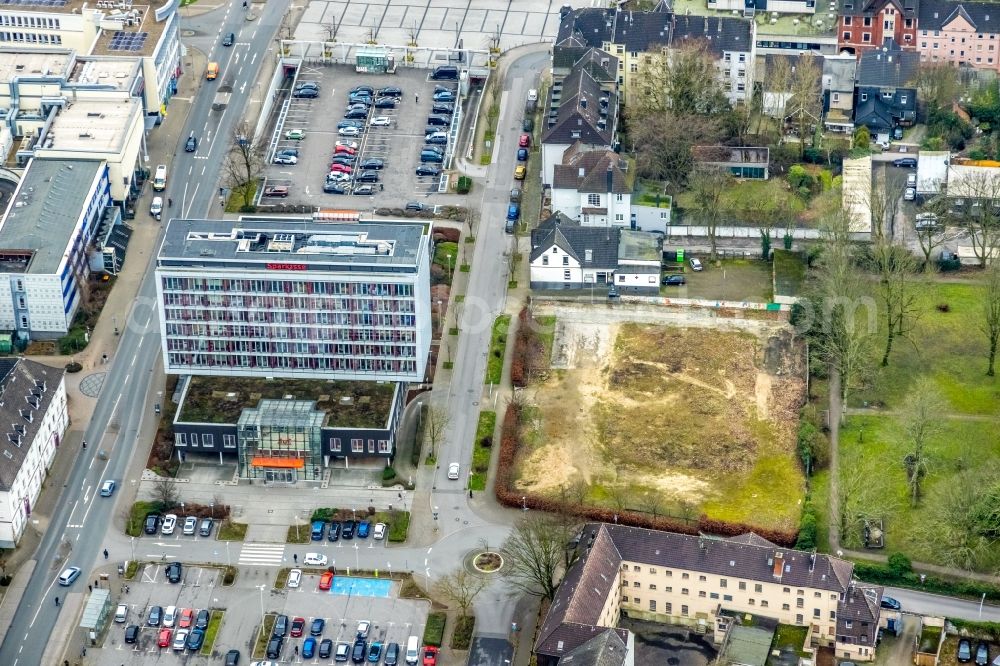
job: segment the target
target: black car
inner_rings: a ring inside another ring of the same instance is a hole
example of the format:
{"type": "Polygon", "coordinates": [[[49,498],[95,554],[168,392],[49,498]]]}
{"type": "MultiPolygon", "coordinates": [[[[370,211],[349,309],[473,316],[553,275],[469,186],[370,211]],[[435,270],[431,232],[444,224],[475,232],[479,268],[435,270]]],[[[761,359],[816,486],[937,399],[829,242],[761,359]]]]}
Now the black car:
{"type": "Polygon", "coordinates": [[[144,528],[145,534],[154,535],[158,533],[161,518],[160,514],[154,513],[146,514],[144,528]]]}
{"type": "Polygon", "coordinates": [[[274,636],[268,642],[266,650],[266,657],[269,659],[276,659],[280,658],[284,640],[283,637],[278,636],[274,636]]]}
{"type": "MultiPolygon", "coordinates": [[[[405,204],[405,210],[418,212],[423,211],[425,207],[423,203],[414,201],[410,201],[405,204]]],[[[432,167],[428,167],[425,165],[421,165],[418,169],[418,176],[420,169],[425,168],[434,168],[432,167]]]]}
{"type": "Polygon", "coordinates": [[[420,152],[431,151],[429,152],[436,153],[439,155],[444,155],[444,149],[440,146],[431,146],[427,145],[420,149],[420,152]]]}
{"type": "Polygon", "coordinates": [[[318,653],[319,658],[327,659],[327,658],[331,657],[333,648],[333,641],[328,638],[324,639],[320,642],[318,653]]]}
{"type": "Polygon", "coordinates": [[[901,605],[899,601],[891,597],[887,596],[883,596],[880,604],[882,608],[900,611],[901,609],[901,605]]]}
{"type": "Polygon", "coordinates": [[[331,521],[328,533],[328,540],[332,542],[338,540],[340,535],[340,521],[331,521]]]}
{"type": "Polygon", "coordinates": [[[272,631],[272,636],[285,638],[288,632],[289,619],[287,615],[279,615],[276,619],[272,631]]]}
{"type": "Polygon", "coordinates": [[[372,195],[375,193],[375,189],[373,185],[367,184],[363,184],[365,185],[360,185],[354,188],[353,193],[355,195],[372,195]]]}
{"type": "Polygon", "coordinates": [[[335,155],[331,160],[331,165],[336,164],[353,167],[356,161],[356,157],[355,156],[342,153],[335,155]]]}
{"type": "Polygon", "coordinates": [[[148,626],[155,627],[160,625],[162,618],[163,610],[161,606],[151,606],[147,618],[147,622],[148,626]]]}
{"type": "Polygon", "coordinates": [[[195,627],[188,635],[187,640],[187,649],[194,651],[200,650],[204,640],[204,630],[195,627]]]}
{"type": "Polygon", "coordinates": [[[195,621],[194,626],[196,629],[200,629],[204,630],[208,627],[210,615],[209,611],[207,609],[203,609],[198,612],[195,621]]]}
{"type": "Polygon", "coordinates": [[[372,169],[379,170],[383,169],[385,164],[383,159],[378,158],[367,158],[360,164],[360,168],[366,170],[372,169]]]}
{"type": "Polygon", "coordinates": [[[402,89],[398,87],[388,86],[377,90],[376,93],[379,97],[401,97],[403,93],[402,89]]]}
{"type": "Polygon", "coordinates": [[[353,539],[356,522],[353,520],[345,520],[342,524],[342,538],[346,540],[353,539]]]}
{"type": "Polygon", "coordinates": [[[666,286],[682,286],[686,284],[685,276],[681,275],[664,275],[662,279],[662,284],[666,286]]]}
{"type": "Polygon", "coordinates": [[[396,99],[389,97],[383,97],[375,100],[374,104],[375,108],[384,109],[391,109],[396,108],[396,99]]]}
{"type": "Polygon", "coordinates": [[[399,647],[397,643],[392,642],[387,645],[385,652],[383,663],[387,666],[397,666],[398,661],[399,647]]]}
{"type": "Polygon", "coordinates": [[[432,115],[427,117],[427,124],[434,126],[446,126],[450,125],[451,121],[450,117],[439,115],[432,115]]]}
{"type": "Polygon", "coordinates": [[[222,45],[226,47],[231,47],[235,42],[235,35],[233,32],[229,32],[223,40],[222,45]]]}
{"type": "Polygon", "coordinates": [[[420,156],[420,163],[434,163],[439,164],[443,162],[443,156],[439,153],[432,151],[423,151],[420,156]]]}
{"type": "Polygon", "coordinates": [[[987,643],[980,641],[977,647],[975,655],[975,664],[978,666],[986,666],[989,662],[989,651],[987,643]]]}
{"type": "MultiPolygon", "coordinates": [[[[350,190],[344,184],[333,182],[328,182],[324,184],[323,189],[324,193],[329,193],[343,195],[348,194],[350,190]]],[[[329,536],[331,541],[335,541],[334,534],[331,529],[329,536]]]]}
{"type": "Polygon", "coordinates": [[[373,87],[365,85],[360,85],[352,88],[349,92],[350,95],[364,94],[370,96],[375,95],[375,90],[373,87]]]}
{"type": "Polygon", "coordinates": [[[369,183],[377,183],[379,180],[379,174],[375,171],[363,171],[355,177],[356,182],[369,183]]]}
{"type": "Polygon", "coordinates": [[[348,127],[354,127],[358,129],[363,129],[364,123],[360,122],[356,120],[343,120],[338,123],[337,128],[339,130],[348,127]]]}
{"type": "Polygon", "coordinates": [[[182,564],[179,562],[173,562],[166,568],[166,576],[169,582],[175,584],[180,582],[182,575],[182,564]]]}
{"type": "Polygon", "coordinates": [[[454,104],[449,102],[435,102],[432,107],[432,112],[436,114],[444,114],[451,115],[454,111],[454,104]]]}
{"type": "Polygon", "coordinates": [[[525,118],[522,123],[522,131],[527,132],[532,132],[534,128],[534,122],[532,118],[525,118]]]}
{"type": "Polygon", "coordinates": [[[367,642],[363,639],[357,639],[354,644],[351,657],[352,662],[359,664],[365,661],[367,649],[367,642]]]}
{"type": "Polygon", "coordinates": [[[348,111],[344,114],[344,119],[362,119],[367,118],[368,114],[367,110],[356,109],[348,111]]]}
{"type": "Polygon", "coordinates": [[[315,636],[321,636],[325,627],[325,620],[322,618],[313,618],[310,628],[310,635],[315,636]]]}
{"type": "Polygon", "coordinates": [[[455,96],[453,92],[449,91],[441,91],[433,95],[433,102],[454,102],[455,96]]]}
{"type": "MultiPolygon", "coordinates": [[[[441,168],[430,164],[421,164],[416,169],[416,176],[439,176],[441,173],[441,168]]],[[[407,209],[408,210],[414,210],[409,207],[409,203],[407,209]]]]}
{"type": "Polygon", "coordinates": [[[458,67],[453,65],[443,65],[435,68],[432,73],[430,79],[435,80],[449,79],[451,80],[458,79],[459,73],[458,67]]]}
{"type": "Polygon", "coordinates": [[[188,138],[185,145],[185,152],[195,152],[197,147],[197,140],[195,136],[191,135],[188,138]]]}
{"type": "Polygon", "coordinates": [[[240,658],[240,652],[235,649],[227,651],[225,661],[225,666],[238,666],[240,658]]]}
{"type": "Polygon", "coordinates": [[[293,92],[293,97],[298,98],[319,98],[319,91],[314,88],[302,88],[293,92]]]}
{"type": "Polygon", "coordinates": [[[905,158],[901,158],[895,159],[892,163],[894,167],[915,168],[917,167],[917,158],[907,157],[905,158]]]}
{"type": "Polygon", "coordinates": [[[139,636],[140,631],[140,627],[137,625],[128,625],[125,630],[125,643],[136,643],[139,636]]]}

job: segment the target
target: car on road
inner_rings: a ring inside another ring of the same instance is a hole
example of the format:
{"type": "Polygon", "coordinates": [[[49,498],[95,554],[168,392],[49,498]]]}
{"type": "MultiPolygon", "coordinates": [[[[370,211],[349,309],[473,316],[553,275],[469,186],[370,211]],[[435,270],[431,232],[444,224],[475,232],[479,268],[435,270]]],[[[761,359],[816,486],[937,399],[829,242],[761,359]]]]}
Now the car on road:
{"type": "Polygon", "coordinates": [[[306,659],[312,659],[315,655],[317,642],[315,637],[310,636],[303,641],[302,650],[302,657],[306,659]]]}
{"type": "Polygon", "coordinates": [[[195,619],[194,624],[194,628],[199,629],[206,629],[209,623],[210,615],[209,611],[206,609],[201,609],[198,613],[195,619]]]}
{"type": "Polygon", "coordinates": [[[176,561],[169,564],[165,573],[167,580],[171,583],[175,584],[180,582],[182,575],[182,564],[176,561]]]}
{"type": "Polygon", "coordinates": [[[532,132],[534,128],[534,122],[532,118],[528,117],[523,119],[522,124],[522,132],[532,132]]]}
{"type": "Polygon", "coordinates": [[[367,184],[356,186],[353,190],[352,194],[357,195],[369,196],[375,194],[375,189],[373,185],[367,184]]]}
{"type": "Polygon", "coordinates": [[[265,197],[284,198],[288,196],[289,192],[289,188],[286,186],[269,186],[264,188],[263,195],[265,197]]]}
{"type": "Polygon", "coordinates": [[[326,572],[322,574],[319,583],[319,589],[325,591],[331,589],[334,578],[334,573],[330,572],[326,572]]]}
{"type": "Polygon", "coordinates": [[[322,640],[319,645],[318,657],[322,659],[327,659],[331,657],[333,650],[333,643],[332,639],[327,638],[322,640]]]}
{"type": "Polygon", "coordinates": [[[884,595],[881,600],[880,606],[883,608],[900,611],[901,610],[901,606],[900,602],[892,597],[884,595]]]}
{"type": "Polygon", "coordinates": [[[188,608],[184,608],[180,613],[177,623],[178,627],[185,628],[189,628],[192,626],[194,619],[194,609],[188,608]]]}
{"type": "Polygon", "coordinates": [[[225,47],[231,47],[235,42],[235,35],[232,31],[223,38],[222,45],[225,47]]]}
{"type": "Polygon", "coordinates": [[[511,189],[509,199],[510,202],[515,203],[520,203],[522,196],[522,190],[516,187],[511,189]]]}
{"type": "Polygon", "coordinates": [[[187,139],[185,145],[185,152],[195,152],[197,148],[197,139],[192,133],[187,139]]]}
{"type": "Polygon", "coordinates": [[[273,161],[275,164],[288,165],[293,165],[297,164],[297,156],[278,153],[275,156],[273,161]]]}
{"type": "Polygon", "coordinates": [[[387,666],[397,666],[399,653],[399,644],[390,641],[386,647],[383,663],[387,666]]]}
{"type": "Polygon", "coordinates": [[[300,637],[303,635],[305,623],[306,622],[304,617],[296,617],[292,619],[290,631],[290,636],[294,638],[295,637],[300,637]]]}
{"type": "Polygon", "coordinates": [[[280,658],[284,640],[282,636],[273,636],[268,642],[266,649],[266,657],[270,659],[278,659],[280,658]]]}
{"type": "Polygon", "coordinates": [[[81,568],[79,567],[72,566],[63,570],[58,579],[61,586],[69,586],[81,575],[81,568]]]}
{"type": "Polygon", "coordinates": [[[517,161],[524,162],[528,160],[528,150],[525,148],[520,148],[517,150],[516,157],[517,161]]]}
{"type": "Polygon", "coordinates": [[[312,621],[310,627],[310,636],[321,636],[324,630],[325,626],[325,619],[316,617],[312,621]]]}
{"type": "Polygon", "coordinates": [[[687,280],[685,279],[683,275],[663,275],[663,286],[668,287],[682,287],[687,284],[687,280]]]}
{"type": "Polygon", "coordinates": [[[363,520],[359,522],[357,529],[357,537],[363,539],[368,537],[370,532],[371,522],[363,520]]]}
{"type": "Polygon", "coordinates": [[[389,97],[377,98],[374,103],[374,107],[378,109],[392,109],[396,108],[396,99],[389,97]]]}
{"type": "Polygon", "coordinates": [[[181,651],[185,649],[188,636],[190,631],[186,629],[179,629],[175,632],[172,649],[176,651],[181,651]]]}
{"type": "Polygon", "coordinates": [[[959,640],[957,648],[957,655],[956,657],[959,662],[964,663],[971,661],[972,657],[972,652],[971,641],[965,637],[959,640]]]}
{"type": "Polygon", "coordinates": [[[163,609],[161,606],[155,605],[150,607],[147,616],[147,625],[153,627],[160,626],[162,619],[163,609]]]}
{"type": "Polygon", "coordinates": [[[240,657],[240,652],[235,649],[230,649],[226,654],[224,666],[238,666],[239,661],[240,657]]]}
{"type": "Polygon", "coordinates": [[[158,641],[158,647],[165,648],[171,646],[173,631],[167,628],[159,630],[158,641]]]}
{"type": "Polygon", "coordinates": [[[508,210],[506,216],[506,220],[512,222],[518,222],[520,215],[520,205],[517,203],[510,203],[508,206],[508,210]]]}
{"type": "Polygon", "coordinates": [[[272,630],[272,636],[285,637],[288,633],[289,617],[283,614],[276,617],[272,630]]]}
{"type": "Polygon", "coordinates": [[[689,258],[689,263],[693,271],[698,272],[703,270],[703,266],[699,259],[694,257],[689,258]]]}
{"type": "Polygon", "coordinates": [[[105,480],[102,485],[100,491],[100,495],[103,497],[108,497],[112,496],[116,487],[116,482],[113,480],[105,480]]]}
{"type": "Polygon", "coordinates": [[[162,535],[172,535],[175,529],[177,522],[177,516],[174,514],[165,514],[161,530],[162,535]]]}
{"type": "Polygon", "coordinates": [[[901,158],[895,159],[892,163],[894,167],[911,168],[917,168],[917,159],[912,157],[907,157],[905,158],[901,158]]]}
{"type": "Polygon", "coordinates": [[[163,200],[161,196],[157,196],[152,199],[150,206],[150,214],[155,217],[161,215],[163,210],[163,200]]]}
{"type": "Polygon", "coordinates": [[[301,582],[302,572],[300,569],[292,569],[289,573],[286,583],[286,587],[291,588],[298,588],[301,582]]]}
{"type": "Polygon", "coordinates": [[[388,116],[375,116],[369,121],[369,125],[374,126],[389,126],[391,123],[391,118],[388,116]]]}
{"type": "Polygon", "coordinates": [[[140,626],[132,624],[126,627],[125,631],[124,638],[125,643],[129,644],[133,644],[137,642],[140,632],[140,626]]]}
{"type": "Polygon", "coordinates": [[[455,462],[449,464],[448,469],[448,478],[452,480],[456,480],[459,478],[460,464],[461,463],[455,462]]]}
{"type": "Polygon", "coordinates": [[[350,190],[347,185],[335,182],[326,182],[323,187],[324,193],[343,195],[349,194],[350,190]]]}
{"type": "Polygon", "coordinates": [[[356,137],[361,135],[362,133],[360,129],[356,127],[345,127],[338,130],[338,134],[341,136],[351,136],[356,137]]]}
{"type": "Polygon", "coordinates": [[[148,535],[155,535],[157,532],[161,518],[159,513],[150,513],[146,515],[144,525],[144,532],[148,535]]]}
{"type": "Polygon", "coordinates": [[[351,661],[356,664],[360,664],[365,661],[367,649],[367,642],[363,639],[359,638],[355,642],[352,650],[351,661]]]}
{"type": "Polygon", "coordinates": [[[205,632],[201,629],[196,628],[191,630],[188,636],[187,643],[187,648],[192,651],[197,651],[201,649],[204,639],[205,632]]]}
{"type": "Polygon", "coordinates": [[[348,540],[353,539],[356,521],[348,519],[342,522],[342,538],[348,540]]]}
{"type": "Polygon", "coordinates": [[[182,532],[185,535],[195,535],[198,525],[198,521],[197,517],[193,516],[189,516],[185,518],[183,525],[182,532]]]}
{"type": "Polygon", "coordinates": [[[285,139],[290,140],[300,140],[304,139],[305,134],[305,130],[300,128],[291,129],[285,132],[285,139]]]}
{"type": "Polygon", "coordinates": [[[115,623],[123,623],[126,621],[129,609],[127,604],[118,604],[116,610],[114,618],[115,623]]]}
{"type": "Polygon", "coordinates": [[[526,175],[526,165],[518,165],[514,171],[514,178],[517,180],[524,180],[526,175]]]}
{"type": "Polygon", "coordinates": [[[980,641],[977,646],[975,657],[974,659],[976,666],[986,666],[989,662],[989,650],[987,642],[980,641]]]}
{"type": "Polygon", "coordinates": [[[319,98],[319,91],[314,88],[302,88],[294,91],[292,95],[295,98],[319,98]]]}
{"type": "MultiPolygon", "coordinates": [[[[442,172],[441,168],[430,164],[421,164],[416,169],[416,176],[439,176],[442,172]]],[[[411,208],[407,208],[407,210],[423,210],[423,208],[417,209],[411,208]]]]}
{"type": "Polygon", "coordinates": [[[340,642],[336,646],[334,661],[337,662],[345,662],[349,659],[352,647],[350,643],[340,642]]]}
{"type": "Polygon", "coordinates": [[[382,653],[382,643],[378,641],[373,641],[368,650],[367,661],[371,663],[377,663],[380,661],[382,653]]]}
{"type": "Polygon", "coordinates": [[[370,631],[370,621],[366,620],[363,620],[358,623],[356,631],[356,638],[361,639],[367,639],[370,631]]]}
{"type": "Polygon", "coordinates": [[[375,524],[373,534],[373,538],[376,540],[382,540],[385,538],[386,530],[386,524],[380,522],[375,524]]]}
{"type": "Polygon", "coordinates": [[[431,646],[425,646],[423,649],[423,661],[422,659],[423,666],[436,666],[436,664],[438,653],[438,648],[431,646]]]}
{"type": "Polygon", "coordinates": [[[326,566],[328,561],[327,556],[317,553],[307,553],[303,561],[305,565],[312,566],[326,566]]]}

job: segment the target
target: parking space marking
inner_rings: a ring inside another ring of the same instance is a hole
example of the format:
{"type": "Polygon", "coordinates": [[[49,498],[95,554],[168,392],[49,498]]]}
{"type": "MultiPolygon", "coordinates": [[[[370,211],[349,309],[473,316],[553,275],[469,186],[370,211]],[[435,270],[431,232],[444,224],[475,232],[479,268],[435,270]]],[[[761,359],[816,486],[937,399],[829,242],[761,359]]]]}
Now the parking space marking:
{"type": "Polygon", "coordinates": [[[241,549],[238,560],[239,564],[254,564],[266,566],[282,566],[284,558],[285,544],[245,543],[241,549]]]}

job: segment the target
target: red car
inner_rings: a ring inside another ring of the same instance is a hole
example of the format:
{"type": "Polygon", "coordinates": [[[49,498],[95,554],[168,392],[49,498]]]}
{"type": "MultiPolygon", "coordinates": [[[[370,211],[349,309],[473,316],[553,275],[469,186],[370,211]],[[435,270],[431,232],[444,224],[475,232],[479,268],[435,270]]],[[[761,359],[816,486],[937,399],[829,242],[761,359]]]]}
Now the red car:
{"type": "Polygon", "coordinates": [[[302,617],[297,617],[293,619],[291,626],[290,633],[290,637],[301,637],[304,631],[305,619],[302,617]]]}
{"type": "Polygon", "coordinates": [[[319,590],[330,590],[331,588],[334,577],[333,573],[328,571],[328,572],[323,573],[319,582],[319,590]]]}
{"type": "Polygon", "coordinates": [[[187,608],[182,610],[179,616],[178,623],[178,628],[191,628],[194,617],[194,609],[187,608]]]}
{"type": "Polygon", "coordinates": [[[438,652],[438,648],[431,646],[424,646],[423,662],[423,666],[436,666],[436,661],[438,652]]]}
{"type": "Polygon", "coordinates": [[[522,134],[519,139],[519,147],[523,147],[525,148],[530,146],[530,135],[526,134],[522,134]]]}
{"type": "Polygon", "coordinates": [[[338,172],[350,174],[354,171],[350,166],[337,163],[333,163],[330,167],[330,172],[338,172]]]}
{"type": "Polygon", "coordinates": [[[357,151],[349,146],[335,146],[335,154],[342,154],[355,155],[357,151]]]}
{"type": "Polygon", "coordinates": [[[168,628],[160,629],[158,640],[158,646],[162,648],[165,647],[170,647],[172,640],[172,630],[168,628]]]}

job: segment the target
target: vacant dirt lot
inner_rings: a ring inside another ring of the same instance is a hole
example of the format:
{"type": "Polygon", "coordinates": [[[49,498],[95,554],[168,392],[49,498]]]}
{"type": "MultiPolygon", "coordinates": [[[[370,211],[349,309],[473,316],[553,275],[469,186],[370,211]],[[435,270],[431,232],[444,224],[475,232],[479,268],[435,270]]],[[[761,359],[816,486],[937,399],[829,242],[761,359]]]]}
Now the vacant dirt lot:
{"type": "Polygon", "coordinates": [[[804,483],[794,454],[797,411],[804,397],[804,350],[786,326],[768,322],[703,320],[681,312],[679,325],[650,323],[648,312],[639,317],[645,324],[621,320],[622,313],[599,307],[590,312],[573,305],[544,311],[558,317],[550,375],[526,390],[536,419],[519,467],[519,486],[527,491],[555,494],[570,492],[583,494],[588,501],[609,506],[692,517],[703,511],[711,517],[772,527],[793,527],[797,522],[804,483]]]}

